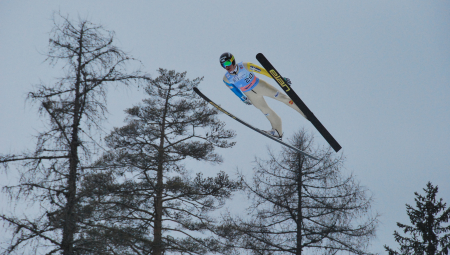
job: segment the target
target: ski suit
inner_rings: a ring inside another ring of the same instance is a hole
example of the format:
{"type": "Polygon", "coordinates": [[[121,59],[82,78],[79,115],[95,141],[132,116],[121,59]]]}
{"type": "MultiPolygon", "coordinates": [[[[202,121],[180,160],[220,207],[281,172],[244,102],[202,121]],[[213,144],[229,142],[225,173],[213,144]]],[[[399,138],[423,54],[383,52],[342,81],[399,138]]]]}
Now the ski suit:
{"type": "Polygon", "coordinates": [[[280,135],[282,135],[282,119],[269,107],[264,98],[266,96],[277,100],[294,109],[306,118],[302,111],[297,107],[289,97],[265,81],[257,77],[252,73],[257,73],[262,74],[270,78],[272,78],[268,72],[263,68],[249,62],[242,62],[237,64],[237,74],[232,74],[227,71],[223,78],[224,83],[243,101],[244,101],[248,98],[255,107],[262,111],[262,112],[270,122],[273,129],[277,130],[280,135]]]}

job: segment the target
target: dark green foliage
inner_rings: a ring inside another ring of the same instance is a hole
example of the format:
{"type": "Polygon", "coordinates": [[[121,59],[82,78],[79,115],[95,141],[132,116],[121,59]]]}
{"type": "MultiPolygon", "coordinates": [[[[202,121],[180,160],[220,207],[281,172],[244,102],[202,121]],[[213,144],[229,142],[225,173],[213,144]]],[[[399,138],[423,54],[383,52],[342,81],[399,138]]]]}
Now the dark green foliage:
{"type": "Polygon", "coordinates": [[[414,208],[407,204],[406,206],[408,215],[412,224],[411,226],[399,223],[396,225],[403,230],[404,234],[409,234],[409,237],[402,236],[396,231],[394,231],[394,237],[400,246],[400,251],[396,251],[387,246],[384,247],[391,255],[398,254],[430,255],[435,254],[440,255],[449,254],[450,244],[450,226],[448,222],[450,218],[450,208],[446,208],[446,203],[443,203],[442,197],[439,201],[436,197],[439,188],[428,182],[425,190],[425,195],[421,195],[415,192],[416,207],[414,208]]]}
{"type": "MultiPolygon", "coordinates": [[[[203,254],[223,251],[224,247],[214,239],[209,229],[214,220],[208,213],[220,208],[233,192],[241,187],[239,182],[231,181],[222,171],[214,177],[205,177],[199,172],[193,178],[183,164],[187,158],[214,163],[220,163],[222,159],[215,151],[215,147],[228,148],[234,145],[229,139],[234,137],[234,132],[224,129],[224,123],[217,119],[218,112],[192,92],[192,88],[198,85],[202,79],[198,78],[191,81],[185,78],[186,74],[159,69],[159,77],[150,81],[144,91],[150,96],[140,104],[126,110],[127,116],[126,125],[113,131],[106,139],[109,150],[95,166],[106,170],[111,177],[113,182],[97,181],[105,194],[86,202],[85,207],[95,206],[101,215],[109,215],[118,221],[104,220],[98,229],[114,229],[114,236],[122,236],[121,242],[116,242],[117,238],[105,240],[108,246],[120,248],[128,247],[126,254],[203,254]]],[[[103,178],[101,175],[94,178],[103,178]]]]}

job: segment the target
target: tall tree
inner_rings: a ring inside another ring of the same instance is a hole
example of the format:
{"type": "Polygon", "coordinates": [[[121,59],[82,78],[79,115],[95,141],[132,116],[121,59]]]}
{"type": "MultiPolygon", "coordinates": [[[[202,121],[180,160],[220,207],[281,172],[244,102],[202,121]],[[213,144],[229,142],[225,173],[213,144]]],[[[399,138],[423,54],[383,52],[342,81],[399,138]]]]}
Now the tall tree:
{"type": "MultiPolygon", "coordinates": [[[[224,123],[217,118],[218,112],[192,92],[192,88],[198,85],[203,78],[197,78],[191,81],[186,78],[186,72],[182,73],[159,69],[159,77],[150,81],[145,90],[149,97],[140,104],[126,110],[128,116],[126,125],[113,131],[106,139],[110,151],[99,161],[96,167],[102,167],[114,177],[112,181],[96,181],[98,189],[110,191],[99,199],[86,200],[86,206],[94,207],[101,211],[100,215],[108,215],[117,220],[107,221],[102,230],[112,231],[104,244],[126,248],[126,254],[205,254],[209,252],[219,252],[224,250],[208,231],[215,219],[207,214],[221,207],[234,191],[240,189],[240,183],[229,179],[223,172],[214,177],[204,177],[199,173],[193,178],[184,165],[187,159],[216,163],[222,162],[221,157],[215,152],[215,148],[230,148],[235,143],[227,141],[235,136],[234,132],[224,129],[224,123]],[[118,237],[122,237],[121,242],[117,242],[118,237]]],[[[105,180],[104,176],[99,180],[105,180]]]]}
{"type": "Polygon", "coordinates": [[[37,215],[29,215],[25,217],[2,214],[0,217],[14,229],[11,242],[5,253],[12,253],[27,244],[36,244],[33,249],[39,254],[38,248],[50,250],[49,254],[61,253],[66,255],[79,253],[75,245],[79,237],[78,233],[83,224],[78,217],[77,209],[80,198],[78,193],[79,181],[83,179],[85,172],[81,170],[92,163],[91,159],[98,141],[95,137],[106,114],[106,95],[108,87],[114,84],[128,85],[132,82],[149,78],[138,71],[130,73],[126,71],[126,66],[132,59],[113,44],[114,32],[105,29],[86,20],[80,19],[75,23],[68,18],[56,13],[53,19],[54,25],[49,42],[49,51],[47,55],[47,61],[54,66],[61,67],[65,76],[59,79],[52,85],[38,85],[35,91],[29,93],[29,99],[38,104],[40,113],[46,124],[46,129],[37,135],[37,146],[33,152],[0,156],[0,161],[5,167],[14,162],[19,163],[20,179],[17,185],[4,187],[4,191],[8,192],[13,199],[23,199],[31,203],[36,202],[39,208],[37,215]]]}
{"type": "Polygon", "coordinates": [[[251,204],[248,209],[249,217],[245,218],[232,216],[229,212],[225,217],[225,223],[218,231],[223,237],[228,236],[230,245],[248,250],[253,254],[300,254],[304,251],[331,254],[341,251],[358,254],[367,254],[368,241],[373,237],[377,221],[377,216],[370,216],[371,199],[364,188],[359,185],[352,176],[344,177],[340,170],[343,165],[343,158],[330,150],[313,150],[313,137],[304,131],[300,131],[294,135],[291,142],[299,148],[316,156],[319,160],[312,160],[290,150],[284,150],[278,157],[271,152],[268,160],[257,159],[252,183],[247,182],[243,176],[244,185],[248,191],[251,204]]]}
{"type": "Polygon", "coordinates": [[[405,234],[409,233],[410,237],[401,236],[396,230],[394,234],[395,241],[399,243],[400,247],[400,251],[396,251],[385,245],[385,249],[392,255],[396,254],[433,255],[445,255],[449,254],[450,246],[450,224],[448,224],[450,217],[450,208],[446,208],[446,203],[443,203],[443,198],[437,199],[436,197],[438,190],[438,186],[433,186],[429,181],[424,190],[426,195],[422,195],[415,192],[416,209],[406,203],[407,213],[413,226],[403,224],[398,222],[397,226],[402,229],[405,234]]]}

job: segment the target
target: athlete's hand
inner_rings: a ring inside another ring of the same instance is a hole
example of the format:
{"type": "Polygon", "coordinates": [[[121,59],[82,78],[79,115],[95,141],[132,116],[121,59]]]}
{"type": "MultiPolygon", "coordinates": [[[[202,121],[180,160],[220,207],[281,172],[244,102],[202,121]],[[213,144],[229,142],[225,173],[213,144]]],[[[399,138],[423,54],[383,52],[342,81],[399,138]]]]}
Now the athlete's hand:
{"type": "Polygon", "coordinates": [[[247,98],[243,101],[243,102],[248,105],[252,105],[251,101],[247,98]]]}
{"type": "Polygon", "coordinates": [[[286,77],[283,77],[283,78],[288,85],[292,85],[292,83],[290,79],[286,77]]]}

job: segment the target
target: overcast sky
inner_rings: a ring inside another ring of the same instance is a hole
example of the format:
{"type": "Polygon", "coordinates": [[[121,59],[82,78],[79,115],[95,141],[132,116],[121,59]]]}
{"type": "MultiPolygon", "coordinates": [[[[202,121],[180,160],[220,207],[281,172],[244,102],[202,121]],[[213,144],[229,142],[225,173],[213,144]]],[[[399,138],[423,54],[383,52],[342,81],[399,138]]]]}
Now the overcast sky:
{"type": "MultiPolygon", "coordinates": [[[[25,102],[26,93],[33,89],[33,85],[41,83],[51,84],[61,73],[44,62],[52,23],[52,12],[59,11],[76,20],[79,15],[116,32],[116,45],[143,62],[143,69],[155,77],[158,67],[187,72],[188,78],[205,77],[199,88],[209,97],[240,118],[262,129],[270,129],[269,121],[255,108],[244,104],[221,82],[224,72],[219,63],[219,56],[226,51],[232,52],[239,61],[258,63],[255,57],[258,52],[263,52],[281,74],[291,79],[295,90],[312,111],[342,146],[342,152],[346,157],[344,174],[353,173],[363,186],[367,187],[374,197],[373,209],[383,216],[370,251],[382,253],[384,243],[397,248],[392,235],[396,228],[395,222],[409,223],[405,210],[405,203],[413,204],[414,191],[422,191],[428,181],[440,187],[439,196],[450,204],[450,18],[450,1],[380,1],[252,1],[218,1],[206,0],[184,1],[114,0],[64,1],[28,1],[0,0],[0,154],[12,153],[34,148],[34,137],[42,126],[37,115],[37,107],[25,102]]],[[[251,174],[254,157],[266,157],[268,146],[279,151],[280,146],[222,114],[221,118],[238,133],[235,148],[221,151],[225,161],[223,165],[216,167],[201,165],[208,174],[224,170],[233,176],[237,168],[251,174]]],[[[108,127],[123,125],[124,109],[140,102],[143,92],[135,89],[110,90],[108,105],[110,113],[108,127]]],[[[268,103],[283,119],[285,138],[302,128],[312,132],[319,146],[327,144],[310,123],[293,110],[276,101],[268,99],[268,103]]],[[[1,185],[14,183],[13,175],[1,174],[1,185]]],[[[0,206],[0,211],[6,212],[10,210],[3,196],[0,206]]],[[[276,86],[275,81],[261,77],[276,86]]]]}

